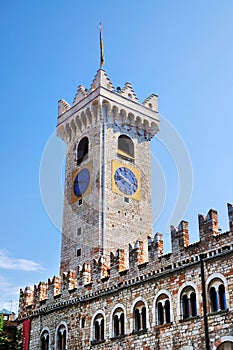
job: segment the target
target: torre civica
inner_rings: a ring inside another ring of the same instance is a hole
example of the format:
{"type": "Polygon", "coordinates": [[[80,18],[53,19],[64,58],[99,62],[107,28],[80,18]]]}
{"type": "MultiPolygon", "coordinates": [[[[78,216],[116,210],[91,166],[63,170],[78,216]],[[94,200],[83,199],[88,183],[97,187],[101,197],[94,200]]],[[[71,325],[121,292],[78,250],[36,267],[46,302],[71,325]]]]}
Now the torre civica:
{"type": "Polygon", "coordinates": [[[75,96],[72,106],[62,99],[58,104],[58,117],[57,134],[66,144],[66,163],[60,275],[20,291],[19,313],[18,317],[19,327],[22,331],[24,350],[68,350],[89,349],[122,350],[126,349],[163,350],[233,350],[233,267],[232,263],[233,243],[233,205],[228,203],[229,231],[220,234],[217,211],[211,209],[206,216],[199,214],[199,242],[189,243],[188,222],[184,221],[171,229],[172,252],[164,255],[162,233],[152,233],[152,207],[150,157],[150,141],[159,130],[158,97],[154,93],[140,103],[130,83],[126,83],[124,87],[115,89],[104,70],[99,69],[89,90],[80,85],[75,96]]]}

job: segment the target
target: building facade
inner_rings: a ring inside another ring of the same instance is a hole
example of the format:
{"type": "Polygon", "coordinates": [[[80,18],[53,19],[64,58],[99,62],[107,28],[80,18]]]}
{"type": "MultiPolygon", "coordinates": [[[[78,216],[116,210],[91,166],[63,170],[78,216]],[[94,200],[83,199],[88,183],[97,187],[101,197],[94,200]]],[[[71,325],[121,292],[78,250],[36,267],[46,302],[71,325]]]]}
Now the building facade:
{"type": "Polygon", "coordinates": [[[206,216],[199,215],[199,242],[190,244],[187,222],[183,221],[178,226],[171,229],[172,252],[168,254],[163,253],[163,238],[161,233],[152,234],[152,207],[150,161],[150,141],[159,130],[158,103],[157,95],[152,94],[141,105],[130,83],[126,83],[123,88],[114,88],[106,73],[101,68],[97,73],[89,90],[79,85],[72,107],[64,100],[59,100],[57,135],[63,139],[67,147],[60,275],[20,291],[18,326],[23,330],[24,349],[36,350],[125,349],[202,350],[206,349],[233,350],[233,272],[232,263],[233,241],[233,206],[228,203],[229,231],[220,234],[217,212],[211,209],[206,216]]]}

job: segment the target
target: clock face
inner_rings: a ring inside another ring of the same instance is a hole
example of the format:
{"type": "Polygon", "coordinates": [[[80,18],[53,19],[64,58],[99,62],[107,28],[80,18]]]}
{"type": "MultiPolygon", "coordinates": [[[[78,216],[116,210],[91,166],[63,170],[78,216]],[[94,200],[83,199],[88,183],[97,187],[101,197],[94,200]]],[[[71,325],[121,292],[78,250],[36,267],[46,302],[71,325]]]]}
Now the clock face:
{"type": "Polygon", "coordinates": [[[75,195],[75,196],[79,197],[83,195],[86,191],[89,185],[90,179],[90,171],[86,168],[84,168],[80,170],[80,171],[76,176],[73,183],[73,191],[75,195]]]}
{"type": "Polygon", "coordinates": [[[117,168],[114,175],[114,180],[117,186],[120,191],[127,195],[132,195],[137,191],[138,187],[138,181],[133,171],[132,171],[128,168],[123,166],[118,168],[117,168]]]}

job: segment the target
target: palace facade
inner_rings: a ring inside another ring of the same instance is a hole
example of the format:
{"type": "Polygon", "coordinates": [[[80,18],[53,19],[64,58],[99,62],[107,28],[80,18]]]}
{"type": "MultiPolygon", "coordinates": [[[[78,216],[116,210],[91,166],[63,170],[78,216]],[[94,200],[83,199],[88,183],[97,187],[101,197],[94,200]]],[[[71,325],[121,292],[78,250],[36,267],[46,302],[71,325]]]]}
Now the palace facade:
{"type": "Polygon", "coordinates": [[[233,242],[233,205],[228,203],[229,231],[223,233],[219,230],[217,212],[211,209],[206,216],[199,214],[199,242],[189,243],[188,221],[181,221],[178,227],[171,228],[172,253],[164,254],[162,233],[152,233],[152,207],[150,157],[150,141],[159,130],[158,97],[154,93],[140,103],[130,83],[126,83],[123,88],[114,88],[105,71],[101,68],[97,73],[89,90],[79,86],[71,107],[65,100],[59,100],[57,133],[66,143],[66,165],[60,275],[20,291],[20,301],[18,321],[23,333],[23,349],[38,350],[119,349],[210,350],[233,350],[233,268],[232,264],[233,242]]]}

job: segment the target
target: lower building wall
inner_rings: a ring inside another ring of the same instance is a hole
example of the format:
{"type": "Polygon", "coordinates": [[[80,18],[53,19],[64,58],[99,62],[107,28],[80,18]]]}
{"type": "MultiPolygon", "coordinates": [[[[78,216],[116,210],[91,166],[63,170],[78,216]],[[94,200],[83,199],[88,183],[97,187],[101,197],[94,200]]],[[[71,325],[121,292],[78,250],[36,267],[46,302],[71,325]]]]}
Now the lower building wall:
{"type": "MultiPolygon", "coordinates": [[[[84,349],[123,350],[127,349],[148,350],[160,349],[167,350],[175,349],[174,350],[206,350],[204,330],[203,318],[198,318],[177,324],[171,324],[157,327],[153,327],[144,331],[141,331],[135,334],[128,334],[111,340],[107,335],[105,341],[101,342],[96,342],[96,344],[91,344],[89,336],[89,327],[83,330],[80,330],[79,320],[74,316],[77,311],[75,309],[67,311],[67,316],[64,316],[64,312],[49,316],[34,318],[31,325],[30,350],[36,350],[40,349],[40,335],[44,325],[49,326],[50,340],[50,349],[59,349],[55,343],[57,326],[62,318],[66,322],[68,329],[67,345],[66,349],[73,350],[84,349]]],[[[210,349],[216,349],[216,344],[221,344],[221,340],[226,338],[232,341],[233,346],[233,328],[232,324],[233,316],[232,312],[223,314],[215,315],[215,317],[209,317],[210,327],[211,330],[209,334],[210,340],[210,349]]]]}
{"type": "MultiPolygon", "coordinates": [[[[94,291],[94,286],[90,285],[73,292],[66,293],[43,302],[34,312],[28,314],[31,321],[30,350],[41,350],[40,343],[41,336],[44,331],[49,333],[49,350],[63,350],[58,343],[57,336],[59,327],[66,331],[66,350],[89,349],[101,349],[105,350],[124,349],[143,349],[147,350],[158,349],[169,350],[173,349],[196,350],[206,349],[205,336],[205,328],[203,302],[203,293],[201,281],[201,271],[199,262],[181,268],[180,270],[172,271],[155,276],[149,280],[136,279],[131,284],[125,285],[121,283],[113,288],[106,288],[102,290],[102,294],[94,291]],[[158,302],[164,303],[165,299],[170,302],[168,323],[159,325],[158,302]],[[114,315],[121,311],[124,315],[124,335],[114,336],[114,315]],[[182,296],[184,292],[187,296],[190,304],[191,293],[195,293],[195,301],[189,311],[194,315],[185,314],[182,296]],[[135,314],[136,307],[142,313],[143,306],[145,309],[144,320],[144,329],[136,329],[135,314]],[[96,339],[95,330],[96,317],[103,320],[104,326],[103,340],[96,339]]],[[[222,339],[233,336],[233,318],[232,299],[233,287],[232,260],[229,254],[220,259],[215,258],[205,262],[205,285],[208,334],[210,349],[217,349],[222,339]],[[218,291],[220,284],[224,285],[224,293],[223,297],[216,295],[216,303],[220,303],[218,307],[212,302],[209,289],[214,286],[218,291]],[[222,304],[219,302],[222,297],[222,304]]]]}
{"type": "Polygon", "coordinates": [[[136,263],[132,259],[129,270],[113,270],[109,271],[104,261],[101,266],[104,273],[99,273],[99,264],[94,264],[93,271],[91,275],[89,265],[84,265],[83,274],[77,278],[74,272],[67,273],[34,287],[34,291],[28,288],[21,292],[20,309],[18,320],[20,329],[25,320],[31,319],[30,338],[29,350],[98,350],[142,349],[150,350],[233,350],[233,251],[232,236],[228,233],[214,240],[214,249],[190,256],[190,251],[193,247],[184,248],[181,255],[176,254],[160,257],[153,262],[136,263]]]}

